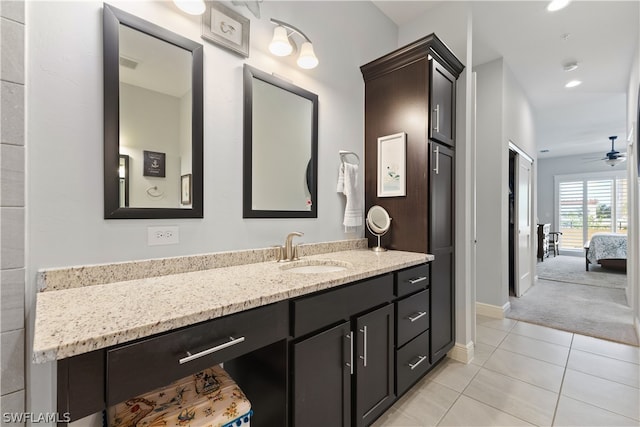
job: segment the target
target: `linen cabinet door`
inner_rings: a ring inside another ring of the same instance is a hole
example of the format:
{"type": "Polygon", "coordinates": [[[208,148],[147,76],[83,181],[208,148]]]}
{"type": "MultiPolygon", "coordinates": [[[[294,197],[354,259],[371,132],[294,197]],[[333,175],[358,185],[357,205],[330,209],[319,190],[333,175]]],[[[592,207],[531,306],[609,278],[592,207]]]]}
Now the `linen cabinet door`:
{"type": "Polygon", "coordinates": [[[354,356],[353,340],[349,321],[339,325],[297,343],[293,344],[293,427],[305,427],[350,426],[351,412],[351,366],[355,363],[354,356]]]}
{"type": "Polygon", "coordinates": [[[431,283],[430,287],[431,299],[431,364],[440,359],[453,347],[455,341],[454,258],[454,241],[455,237],[454,222],[455,218],[454,151],[438,143],[431,142],[431,186],[430,209],[430,243],[429,252],[436,257],[431,264],[431,283]]]}
{"type": "Polygon", "coordinates": [[[432,58],[431,63],[430,84],[431,92],[430,96],[431,108],[430,138],[450,146],[455,146],[455,112],[456,78],[445,68],[432,58]]]}
{"type": "Polygon", "coordinates": [[[389,304],[374,311],[356,318],[354,335],[357,335],[356,384],[356,405],[355,409],[357,426],[368,426],[391,405],[395,397],[394,386],[394,304],[389,304]]]}

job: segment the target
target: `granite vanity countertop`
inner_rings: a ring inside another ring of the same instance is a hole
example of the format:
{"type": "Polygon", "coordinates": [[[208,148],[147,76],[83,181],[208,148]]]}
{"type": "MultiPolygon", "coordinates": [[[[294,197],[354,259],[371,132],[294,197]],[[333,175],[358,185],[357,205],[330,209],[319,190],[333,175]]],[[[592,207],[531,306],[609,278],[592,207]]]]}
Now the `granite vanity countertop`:
{"type": "Polygon", "coordinates": [[[390,251],[379,253],[364,249],[358,249],[304,257],[295,263],[318,263],[334,261],[350,265],[346,270],[337,272],[304,274],[287,271],[290,263],[265,262],[226,267],[69,289],[37,293],[33,362],[43,363],[69,357],[234,313],[322,290],[433,260],[433,255],[399,251],[390,251]]]}

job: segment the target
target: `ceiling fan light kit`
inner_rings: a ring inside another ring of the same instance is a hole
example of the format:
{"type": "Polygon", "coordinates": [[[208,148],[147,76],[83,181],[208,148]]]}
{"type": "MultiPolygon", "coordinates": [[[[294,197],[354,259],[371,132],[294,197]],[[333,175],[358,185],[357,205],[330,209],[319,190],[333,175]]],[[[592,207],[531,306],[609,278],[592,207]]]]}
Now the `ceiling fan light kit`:
{"type": "Polygon", "coordinates": [[[614,146],[617,136],[610,136],[609,138],[611,141],[611,151],[606,153],[604,159],[605,163],[613,167],[618,164],[624,162],[626,159],[626,155],[615,150],[614,146]]]}

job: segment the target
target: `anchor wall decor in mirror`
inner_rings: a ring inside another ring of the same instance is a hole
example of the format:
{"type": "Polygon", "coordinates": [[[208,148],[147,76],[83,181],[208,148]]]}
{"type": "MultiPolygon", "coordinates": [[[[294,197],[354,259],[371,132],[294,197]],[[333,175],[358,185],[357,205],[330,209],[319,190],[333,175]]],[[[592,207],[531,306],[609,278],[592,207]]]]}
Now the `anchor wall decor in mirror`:
{"type": "Polygon", "coordinates": [[[103,9],[104,65],[104,219],[127,218],[201,218],[203,214],[203,52],[202,45],[109,5],[105,4],[103,9]],[[191,204],[183,204],[181,176],[191,174],[191,204]],[[120,159],[127,155],[126,187],[122,185],[120,159]]]}
{"type": "Polygon", "coordinates": [[[244,150],[243,173],[243,218],[317,218],[317,187],[318,105],[318,95],[244,64],[244,150]]]}

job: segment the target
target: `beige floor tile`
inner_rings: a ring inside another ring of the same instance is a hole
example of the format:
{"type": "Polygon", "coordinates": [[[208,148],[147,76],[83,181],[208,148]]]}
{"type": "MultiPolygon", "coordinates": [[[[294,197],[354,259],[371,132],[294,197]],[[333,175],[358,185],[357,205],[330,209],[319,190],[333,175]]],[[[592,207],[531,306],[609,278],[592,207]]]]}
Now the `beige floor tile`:
{"type": "Polygon", "coordinates": [[[501,319],[493,319],[489,318],[491,319],[485,321],[480,324],[485,327],[496,329],[508,332],[514,327],[517,322],[516,320],[507,318],[501,319]]]}
{"type": "Polygon", "coordinates": [[[550,426],[552,423],[558,395],[549,391],[486,369],[481,369],[466,389],[463,394],[495,408],[510,414],[533,424],[550,426]]]}
{"type": "Polygon", "coordinates": [[[425,377],[430,381],[432,381],[461,393],[470,382],[480,369],[480,367],[474,364],[466,364],[455,361],[448,358],[438,366],[425,377]]]}
{"type": "Polygon", "coordinates": [[[561,395],[559,401],[554,422],[554,426],[563,427],[575,426],[580,427],[624,426],[639,426],[638,421],[611,412],[561,395]]]}
{"type": "Polygon", "coordinates": [[[564,368],[553,364],[515,353],[497,348],[484,366],[484,368],[491,370],[548,390],[556,393],[559,391],[563,376],[564,368]]]}
{"type": "Polygon", "coordinates": [[[419,421],[408,416],[401,411],[392,408],[385,412],[377,421],[372,424],[372,427],[423,427],[424,425],[419,421]]]}
{"type": "Polygon", "coordinates": [[[443,419],[438,425],[441,426],[463,426],[467,427],[474,426],[529,426],[533,425],[513,416],[463,395],[456,402],[443,419]]]}
{"type": "Polygon", "coordinates": [[[637,364],[640,364],[640,348],[632,346],[600,339],[577,334],[575,334],[572,348],[613,358],[637,364]]]}
{"type": "Polygon", "coordinates": [[[460,395],[460,393],[435,382],[424,380],[403,397],[401,404],[396,408],[410,418],[418,420],[424,426],[435,426],[443,417],[460,395]]]}
{"type": "Polygon", "coordinates": [[[508,332],[492,328],[486,327],[482,325],[477,325],[476,330],[476,339],[478,342],[497,347],[506,336],[508,332]]]}
{"type": "Polygon", "coordinates": [[[636,364],[579,350],[572,349],[567,367],[571,369],[592,375],[612,381],[628,385],[636,388],[640,388],[640,367],[636,364]]]}
{"type": "Polygon", "coordinates": [[[483,343],[477,342],[474,348],[474,358],[470,362],[479,366],[485,365],[484,364],[495,350],[496,348],[495,346],[491,346],[483,343]]]}
{"type": "Polygon", "coordinates": [[[513,334],[509,334],[502,342],[499,348],[554,364],[561,366],[566,366],[570,348],[521,335],[513,334]]]}
{"type": "Polygon", "coordinates": [[[519,321],[509,332],[517,334],[563,346],[570,347],[572,340],[572,333],[567,332],[525,322],[519,321]]]}
{"type": "Polygon", "coordinates": [[[569,397],[636,420],[640,420],[640,390],[629,386],[582,373],[571,369],[567,369],[562,389],[562,395],[569,397]]]}

